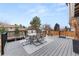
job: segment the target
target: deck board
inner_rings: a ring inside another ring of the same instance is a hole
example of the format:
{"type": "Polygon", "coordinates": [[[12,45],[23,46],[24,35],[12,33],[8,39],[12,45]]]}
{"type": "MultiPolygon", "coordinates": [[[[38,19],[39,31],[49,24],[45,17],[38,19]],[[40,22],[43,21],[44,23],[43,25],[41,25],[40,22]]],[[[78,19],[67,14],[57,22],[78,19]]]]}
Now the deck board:
{"type": "Polygon", "coordinates": [[[48,45],[46,46],[44,47],[46,48],[41,49],[39,53],[36,54],[36,56],[40,56],[45,52],[46,52],[49,47],[48,45]]]}
{"type": "Polygon", "coordinates": [[[56,46],[57,42],[56,44],[57,41],[54,42],[53,41],[49,47],[48,47],[47,51],[46,51],[42,54],[41,55],[43,56],[48,54],[48,51],[49,53],[52,49],[53,48],[53,49],[57,47],[56,46]],[[53,43],[53,44],[52,45],[52,43],[53,43]],[[53,46],[54,47],[52,47],[52,46],[53,46]]]}
{"type": "MultiPolygon", "coordinates": [[[[45,46],[45,49],[43,48],[43,50],[40,50],[40,52],[37,54],[37,56],[40,55],[42,56],[42,55],[45,55],[47,51],[49,51],[49,50],[52,45],[52,44],[54,45],[53,43],[56,43],[56,41],[54,42],[49,43],[47,46],[45,46]]],[[[55,45],[56,45],[56,44],[55,45]]]]}
{"type": "Polygon", "coordinates": [[[5,48],[5,52],[4,56],[8,56],[6,55],[10,56],[8,55],[16,56],[14,55],[19,56],[79,56],[79,54],[74,53],[73,50],[73,44],[72,39],[62,38],[57,38],[59,37],[55,38],[54,37],[54,41],[44,46],[38,50],[31,54],[29,54],[24,50],[22,46],[18,41],[10,43],[7,43],[6,47],[5,48]],[[19,53],[19,51],[20,51],[20,52],[19,53]]]}
{"type": "Polygon", "coordinates": [[[56,47],[59,43],[58,44],[58,40],[57,39],[54,43],[53,41],[52,47],[49,48],[51,49],[47,50],[49,51],[44,54],[47,56],[51,55],[50,54],[56,47]]]}
{"type": "Polygon", "coordinates": [[[69,42],[70,40],[68,47],[68,51],[67,56],[70,56],[72,51],[71,52],[72,47],[72,43],[70,39],[69,42]]]}
{"type": "Polygon", "coordinates": [[[48,49],[49,45],[50,44],[47,45],[43,47],[37,51],[31,54],[31,55],[35,56],[33,55],[40,55],[41,54],[48,49]]]}
{"type": "MultiPolygon", "coordinates": [[[[54,39],[57,41],[52,42],[46,46],[40,49],[31,55],[40,55],[41,53],[41,55],[49,49],[49,45],[51,47],[50,45],[55,45],[57,44],[58,39],[54,39]],[[52,44],[52,43],[53,43],[54,44],[52,44]]],[[[53,47],[54,49],[54,46],[53,47]]],[[[57,46],[55,46],[55,47],[56,47],[57,46]]]]}
{"type": "Polygon", "coordinates": [[[52,55],[53,56],[56,52],[60,46],[61,46],[64,41],[62,40],[60,40],[60,42],[58,46],[52,51],[50,55],[52,55]]]}
{"type": "Polygon", "coordinates": [[[65,43],[61,46],[60,51],[57,51],[59,52],[55,55],[59,56],[63,56],[62,55],[65,49],[68,42],[69,41],[65,41],[65,43]]]}
{"type": "Polygon", "coordinates": [[[60,47],[59,47],[54,55],[55,56],[57,56],[59,53],[61,49],[62,51],[62,47],[64,47],[65,43],[62,43],[60,47]]]}
{"type": "Polygon", "coordinates": [[[64,51],[62,55],[65,56],[66,56],[68,52],[68,48],[70,47],[67,47],[71,45],[69,45],[70,41],[68,39],[68,42],[64,51]]]}

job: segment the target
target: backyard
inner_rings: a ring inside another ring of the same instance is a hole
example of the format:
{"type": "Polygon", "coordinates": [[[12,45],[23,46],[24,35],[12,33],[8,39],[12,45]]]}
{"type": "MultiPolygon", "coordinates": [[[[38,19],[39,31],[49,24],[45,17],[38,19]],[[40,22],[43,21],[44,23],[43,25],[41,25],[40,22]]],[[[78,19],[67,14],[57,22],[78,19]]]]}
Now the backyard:
{"type": "MultiPolygon", "coordinates": [[[[78,41],[79,37],[78,29],[79,24],[77,20],[79,20],[75,17],[74,16],[69,19],[68,15],[70,11],[71,12],[72,12],[70,8],[71,7],[69,3],[65,4],[67,3],[62,4],[58,3],[60,4],[51,4],[53,3],[49,4],[50,3],[43,4],[39,4],[39,3],[37,4],[3,4],[3,8],[1,9],[0,10],[2,10],[2,11],[0,11],[1,13],[3,11],[3,13],[4,15],[4,10],[5,12],[6,10],[6,15],[5,15],[6,17],[8,13],[9,18],[8,16],[6,20],[7,21],[9,22],[0,22],[0,31],[1,35],[0,39],[1,38],[0,43],[1,45],[0,44],[1,55],[4,56],[79,56],[79,39],[78,41]],[[8,5],[9,9],[5,9],[8,5]],[[22,8],[24,6],[26,7],[22,8]],[[13,12],[14,14],[11,13],[13,12]],[[11,7],[12,6],[14,7],[11,7]],[[21,8],[20,7],[21,5],[21,8]],[[12,16],[14,17],[11,17],[12,16]],[[14,21],[11,21],[12,20],[14,21]]],[[[5,17],[2,15],[2,16],[4,19],[5,17]]]]}
{"type": "MultiPolygon", "coordinates": [[[[79,56],[79,54],[77,54],[74,52],[73,51],[73,42],[71,38],[60,38],[56,36],[51,36],[53,37],[49,36],[48,36],[44,39],[49,39],[47,40],[52,41],[47,44],[44,45],[45,44],[41,44],[44,46],[39,47],[41,48],[38,47],[38,49],[34,49],[34,52],[30,53],[26,52],[29,51],[27,47],[26,50],[25,50],[20,42],[23,40],[11,42],[6,43],[4,51],[5,51],[5,54],[2,56],[79,56]]],[[[47,43],[49,41],[45,42],[47,43]]],[[[31,45],[28,46],[31,47],[31,45]]],[[[31,49],[33,49],[32,47],[31,49]]],[[[25,39],[24,38],[24,40],[25,40],[25,39]]]]}

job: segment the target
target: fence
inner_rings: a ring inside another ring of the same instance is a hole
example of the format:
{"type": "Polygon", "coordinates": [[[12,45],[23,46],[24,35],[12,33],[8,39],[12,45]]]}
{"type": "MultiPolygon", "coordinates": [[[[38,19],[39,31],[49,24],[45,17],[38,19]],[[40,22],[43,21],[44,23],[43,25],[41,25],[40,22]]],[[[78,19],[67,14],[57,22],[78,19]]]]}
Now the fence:
{"type": "Polygon", "coordinates": [[[73,31],[49,31],[48,35],[54,36],[58,35],[57,36],[61,35],[59,36],[66,36],[71,37],[75,37],[75,32],[73,31]]]}

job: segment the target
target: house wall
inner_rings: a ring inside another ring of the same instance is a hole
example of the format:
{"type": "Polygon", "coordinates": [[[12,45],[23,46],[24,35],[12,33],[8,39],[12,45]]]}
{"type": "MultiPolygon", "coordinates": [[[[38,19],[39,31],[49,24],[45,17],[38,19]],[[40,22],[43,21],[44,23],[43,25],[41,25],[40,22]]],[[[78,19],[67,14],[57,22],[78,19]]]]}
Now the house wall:
{"type": "MultiPolygon", "coordinates": [[[[9,31],[8,33],[8,37],[10,37],[15,36],[15,32],[13,31],[9,31]]],[[[20,31],[19,34],[19,36],[24,36],[25,35],[24,31],[20,31]]]]}
{"type": "MultiPolygon", "coordinates": [[[[14,38],[16,38],[15,33],[15,31],[9,31],[8,34],[8,40],[10,40],[14,38]]],[[[20,31],[18,37],[25,37],[25,31],[20,31]]]]}
{"type": "Polygon", "coordinates": [[[69,18],[70,20],[73,16],[74,18],[75,7],[75,3],[68,3],[69,13],[69,18]]]}

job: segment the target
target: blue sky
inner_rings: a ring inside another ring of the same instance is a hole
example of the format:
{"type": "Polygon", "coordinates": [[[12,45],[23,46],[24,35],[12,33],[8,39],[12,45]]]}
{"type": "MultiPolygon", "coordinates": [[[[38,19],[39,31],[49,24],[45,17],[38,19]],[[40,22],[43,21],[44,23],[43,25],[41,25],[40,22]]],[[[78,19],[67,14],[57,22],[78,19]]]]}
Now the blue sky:
{"type": "Polygon", "coordinates": [[[21,24],[27,26],[29,26],[29,22],[31,21],[34,16],[36,16],[40,17],[41,23],[44,24],[50,24],[51,27],[54,28],[52,27],[56,24],[54,23],[59,23],[60,25],[60,27],[69,26],[69,21],[68,8],[65,3],[38,3],[40,4],[36,3],[38,4],[34,3],[31,3],[27,4],[29,3],[23,4],[18,3],[16,4],[10,4],[6,3],[8,4],[0,4],[0,21],[3,22],[9,23],[12,24],[21,24]]]}

